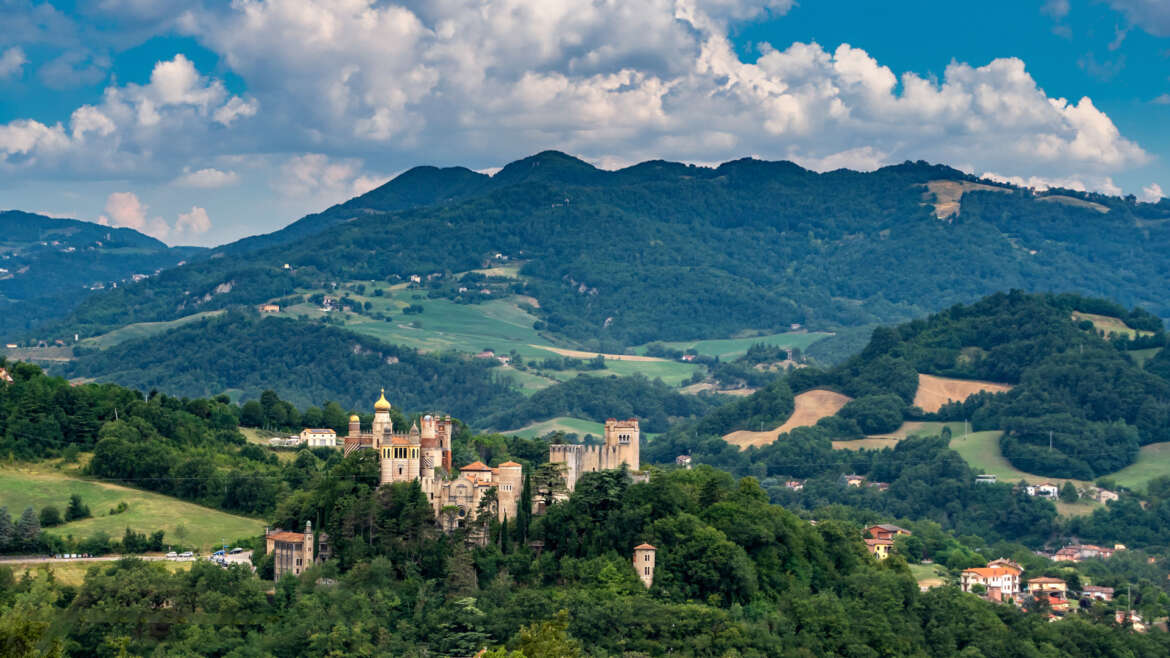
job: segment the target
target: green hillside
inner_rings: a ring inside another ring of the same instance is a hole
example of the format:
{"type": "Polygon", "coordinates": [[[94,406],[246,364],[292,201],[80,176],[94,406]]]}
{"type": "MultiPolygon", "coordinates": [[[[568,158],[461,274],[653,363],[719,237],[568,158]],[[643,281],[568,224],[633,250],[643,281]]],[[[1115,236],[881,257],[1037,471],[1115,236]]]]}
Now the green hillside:
{"type": "Polygon", "coordinates": [[[167,496],[113,484],[82,479],[49,468],[33,466],[7,467],[0,467],[0,505],[6,506],[10,514],[17,516],[28,506],[38,511],[51,504],[64,513],[71,495],[78,494],[95,515],[91,518],[78,520],[48,529],[49,534],[61,537],[71,536],[80,540],[102,532],[117,540],[127,528],[147,535],[162,529],[168,541],[198,548],[203,551],[234,539],[262,534],[264,521],[231,514],[167,496]],[[108,513],[124,501],[129,507],[117,515],[108,513]]]}
{"type": "Polygon", "coordinates": [[[237,304],[255,304],[303,289],[315,289],[354,279],[404,283],[412,276],[438,275],[426,283],[441,287],[458,273],[486,267],[505,257],[523,262],[516,291],[536,299],[537,330],[569,338],[594,351],[611,352],[657,340],[685,341],[727,338],[748,330],[774,335],[799,322],[813,331],[902,320],[1008,288],[1081,291],[1148,306],[1156,314],[1170,315],[1167,274],[1156,266],[1170,236],[1165,207],[1097,195],[1079,195],[1108,210],[1039,201],[1033,192],[1007,187],[965,193],[953,218],[938,220],[926,182],[970,178],[954,169],[912,162],[867,173],[840,171],[818,174],[792,164],[741,160],[710,168],[650,162],[609,173],[562,154],[548,151],[510,165],[491,178],[461,170],[430,170],[428,192],[406,200],[404,189],[360,197],[334,211],[333,220],[310,224],[321,231],[272,246],[257,242],[246,258],[209,258],[88,300],[59,330],[90,335],[129,323],[162,321],[237,304]],[[1112,265],[1121,260],[1129,264],[1124,272],[1112,265]]]}
{"type": "MultiPolygon", "coordinates": [[[[1139,309],[1129,310],[1105,301],[1069,295],[1030,295],[1012,291],[901,325],[877,328],[863,352],[831,370],[799,369],[750,396],[714,411],[693,426],[679,427],[650,451],[663,462],[684,453],[708,455],[716,463],[742,468],[800,456],[810,449],[823,450],[832,442],[894,432],[907,420],[968,421],[980,439],[957,449],[974,466],[1042,477],[1089,480],[1123,470],[1138,460],[1140,447],[1170,440],[1170,385],[1161,353],[1141,366],[1126,353],[1167,342],[1161,320],[1139,309]],[[730,431],[777,427],[794,413],[794,395],[814,389],[829,389],[853,398],[838,413],[802,430],[803,453],[782,436],[774,444],[733,457],[719,438],[730,431]],[[928,413],[917,407],[919,374],[937,375],[963,384],[966,379],[1010,385],[1010,391],[998,394],[980,393],[928,413]],[[1145,334],[1102,338],[1097,326],[1073,312],[1111,318],[1145,334]]],[[[849,457],[829,454],[842,468],[849,457]]],[[[775,473],[784,474],[783,466],[777,463],[775,473]]]]}
{"type": "MultiPolygon", "coordinates": [[[[135,275],[152,275],[159,270],[176,266],[179,262],[204,250],[196,248],[172,248],[155,239],[128,228],[116,228],[75,220],[54,218],[17,211],[0,211],[0,336],[8,342],[45,338],[32,330],[65,315],[93,291],[127,283],[135,275]]],[[[54,338],[73,338],[59,333],[54,338]]]]}

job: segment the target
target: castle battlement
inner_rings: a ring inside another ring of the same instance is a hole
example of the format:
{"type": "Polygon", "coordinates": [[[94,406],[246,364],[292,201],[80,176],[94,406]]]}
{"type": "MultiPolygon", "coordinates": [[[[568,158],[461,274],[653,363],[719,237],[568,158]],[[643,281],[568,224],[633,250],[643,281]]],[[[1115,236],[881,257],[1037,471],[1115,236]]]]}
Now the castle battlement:
{"type": "Polygon", "coordinates": [[[569,490],[573,490],[577,481],[583,473],[620,468],[623,463],[631,470],[636,471],[640,469],[640,433],[639,422],[636,418],[620,421],[611,418],[606,421],[604,431],[604,445],[555,444],[549,446],[550,463],[565,463],[566,484],[569,490]]]}

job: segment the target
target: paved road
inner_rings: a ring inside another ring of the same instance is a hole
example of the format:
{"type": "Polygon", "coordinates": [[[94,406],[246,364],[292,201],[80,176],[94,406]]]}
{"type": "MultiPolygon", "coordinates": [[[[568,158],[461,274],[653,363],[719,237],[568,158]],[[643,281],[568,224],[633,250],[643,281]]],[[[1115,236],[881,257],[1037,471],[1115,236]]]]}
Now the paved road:
{"type": "MultiPolygon", "coordinates": [[[[169,559],[162,555],[137,555],[133,556],[111,555],[104,556],[69,558],[57,558],[49,556],[12,556],[0,557],[0,565],[7,564],[51,564],[85,562],[103,562],[116,561],[125,557],[136,557],[148,561],[155,561],[169,559]]],[[[196,558],[180,558],[175,561],[183,560],[192,561],[196,558]]]]}

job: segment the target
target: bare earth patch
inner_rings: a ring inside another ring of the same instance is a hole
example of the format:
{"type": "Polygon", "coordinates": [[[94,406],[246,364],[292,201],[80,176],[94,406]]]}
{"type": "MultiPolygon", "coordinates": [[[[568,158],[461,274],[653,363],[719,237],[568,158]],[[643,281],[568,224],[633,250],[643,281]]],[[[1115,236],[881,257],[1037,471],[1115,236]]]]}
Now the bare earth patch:
{"type": "Polygon", "coordinates": [[[975,380],[965,380],[922,374],[918,374],[918,388],[913,403],[916,406],[929,413],[937,412],[942,406],[951,401],[960,402],[977,393],[987,391],[995,393],[1010,391],[1013,386],[1006,384],[975,380]]]}
{"type": "Polygon", "coordinates": [[[599,354],[607,360],[615,360],[637,362],[666,362],[670,360],[661,358],[635,355],[607,354],[602,354],[594,352],[567,349],[535,344],[528,345],[534,348],[550,351],[560,355],[573,358],[587,359],[596,358],[599,354]]]}
{"type": "Polygon", "coordinates": [[[928,192],[925,196],[933,195],[934,199],[935,215],[940,219],[949,219],[960,212],[960,199],[965,192],[978,191],[1009,192],[1009,189],[965,181],[940,180],[926,183],[928,192]]]}
{"type": "Polygon", "coordinates": [[[780,435],[799,427],[815,425],[820,419],[836,414],[852,398],[836,392],[822,389],[814,389],[795,396],[795,408],[793,413],[785,423],[773,430],[757,432],[743,430],[730,433],[724,436],[724,440],[743,449],[752,446],[760,447],[773,443],[780,435]]]}

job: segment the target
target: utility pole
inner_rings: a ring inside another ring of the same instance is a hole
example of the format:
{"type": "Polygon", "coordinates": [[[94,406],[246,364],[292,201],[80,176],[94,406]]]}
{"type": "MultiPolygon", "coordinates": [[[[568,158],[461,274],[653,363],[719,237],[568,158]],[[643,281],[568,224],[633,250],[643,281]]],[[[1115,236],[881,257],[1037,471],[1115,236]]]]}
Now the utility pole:
{"type": "Polygon", "coordinates": [[[1049,430],[1049,451],[1051,452],[1053,449],[1053,431],[1049,430]]]}

